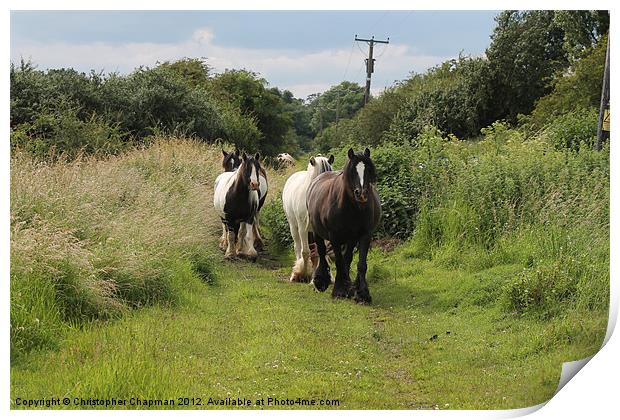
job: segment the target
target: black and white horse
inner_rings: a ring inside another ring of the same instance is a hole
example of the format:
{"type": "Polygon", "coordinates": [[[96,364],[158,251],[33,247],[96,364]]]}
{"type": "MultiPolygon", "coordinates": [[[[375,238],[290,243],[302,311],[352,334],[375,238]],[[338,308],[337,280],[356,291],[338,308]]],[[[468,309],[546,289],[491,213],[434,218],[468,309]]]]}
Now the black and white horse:
{"type": "Polygon", "coordinates": [[[261,201],[261,183],[259,157],[259,152],[254,156],[248,156],[244,152],[241,156],[241,164],[235,171],[221,173],[215,181],[214,196],[214,207],[221,219],[226,231],[226,258],[233,258],[237,255],[251,259],[256,259],[257,253],[254,244],[255,231],[254,227],[261,201]]]}
{"type": "Polygon", "coordinates": [[[223,158],[222,162],[222,166],[225,172],[231,172],[238,168],[241,164],[241,158],[240,153],[238,149],[233,152],[229,153],[222,149],[223,158]]]}
{"type": "Polygon", "coordinates": [[[308,189],[307,202],[310,227],[314,234],[319,255],[319,263],[313,274],[312,285],[321,292],[328,288],[331,278],[327,261],[325,240],[331,241],[336,263],[336,277],[332,297],[354,297],[357,302],[370,304],[371,298],[366,281],[367,255],[370,245],[372,231],[376,228],[380,220],[381,210],[379,197],[374,185],[376,181],[376,169],[370,157],[370,151],[367,147],[363,153],[356,153],[350,148],[348,152],[348,161],[343,170],[325,172],[315,178],[308,189]],[[356,281],[352,286],[349,273],[355,246],[359,252],[356,281]]]}
{"type": "MultiPolygon", "coordinates": [[[[255,221],[253,225],[254,243],[254,248],[261,251],[264,247],[264,243],[260,231],[258,215],[265,202],[266,197],[268,190],[268,186],[267,175],[264,169],[259,162],[259,180],[260,186],[259,191],[259,204],[255,221]]],[[[235,149],[235,151],[230,153],[222,150],[223,157],[222,162],[222,166],[225,172],[233,172],[242,164],[242,158],[238,149],[235,149]]],[[[223,223],[222,228],[223,231],[220,240],[220,248],[224,250],[227,248],[227,231],[225,226],[223,223]]],[[[216,184],[218,182],[216,178],[216,184]]]]}

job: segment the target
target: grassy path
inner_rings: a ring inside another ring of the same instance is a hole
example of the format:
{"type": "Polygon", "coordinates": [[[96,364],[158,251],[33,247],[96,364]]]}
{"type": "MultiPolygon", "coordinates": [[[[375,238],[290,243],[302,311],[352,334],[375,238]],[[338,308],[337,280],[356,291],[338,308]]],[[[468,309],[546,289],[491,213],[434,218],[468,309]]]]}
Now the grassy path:
{"type": "Polygon", "coordinates": [[[314,293],[308,284],[288,284],[288,262],[263,259],[258,264],[218,261],[218,280],[213,284],[204,284],[187,270],[187,289],[179,306],[145,308],[118,321],[96,323],[70,332],[58,350],[34,354],[12,367],[11,375],[13,407],[16,398],[125,398],[162,399],[184,397],[201,398],[202,408],[219,408],[206,404],[209,398],[292,398],[339,399],[339,408],[514,408],[537,404],[551,397],[558,381],[562,362],[582,358],[596,351],[604,333],[606,314],[597,314],[590,320],[574,320],[570,316],[544,323],[507,316],[485,304],[496,295],[498,280],[511,277],[519,267],[505,266],[474,274],[438,268],[428,261],[410,259],[404,248],[388,255],[377,251],[370,256],[370,285],[374,300],[371,306],[354,305],[351,301],[333,301],[328,293],[314,293]],[[581,323],[577,335],[565,333],[575,330],[575,322],[581,323]]]}

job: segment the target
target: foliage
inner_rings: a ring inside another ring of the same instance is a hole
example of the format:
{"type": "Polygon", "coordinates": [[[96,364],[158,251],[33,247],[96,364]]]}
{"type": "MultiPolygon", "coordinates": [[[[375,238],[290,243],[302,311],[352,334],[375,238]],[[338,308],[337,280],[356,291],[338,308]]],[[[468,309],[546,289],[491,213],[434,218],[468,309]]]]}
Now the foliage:
{"type": "Polygon", "coordinates": [[[555,116],[584,107],[593,106],[600,96],[601,73],[604,60],[605,36],[608,26],[608,13],[595,11],[505,11],[497,16],[491,44],[483,57],[461,57],[447,61],[421,74],[413,74],[406,80],[399,82],[371,101],[350,119],[341,120],[337,126],[331,125],[315,137],[316,150],[323,151],[346,144],[378,145],[385,141],[403,143],[421,133],[429,124],[460,138],[478,137],[481,129],[498,120],[515,121],[534,109],[533,119],[527,123],[538,130],[555,116]]]}
{"type": "Polygon", "coordinates": [[[607,303],[609,280],[609,151],[596,152],[584,142],[575,152],[562,147],[554,151],[554,146],[571,140],[560,138],[566,133],[549,131],[538,138],[528,139],[520,132],[508,129],[505,125],[497,124],[484,131],[484,139],[475,145],[467,145],[462,142],[443,142],[446,163],[443,176],[434,176],[441,181],[434,184],[420,207],[412,243],[417,252],[449,266],[463,266],[478,270],[500,264],[521,264],[525,267],[535,267],[518,278],[506,292],[511,309],[525,313],[534,312],[548,316],[561,313],[572,304],[601,308],[607,303]],[[553,283],[553,295],[531,295],[543,287],[553,283]]]}
{"type": "Polygon", "coordinates": [[[30,153],[38,159],[45,159],[49,157],[62,155],[68,158],[74,158],[82,153],[89,154],[105,155],[126,149],[127,145],[124,135],[117,126],[112,126],[101,117],[95,114],[85,119],[81,119],[79,109],[70,103],[61,100],[57,105],[42,110],[29,122],[22,123],[11,130],[11,147],[20,149],[30,153]]]}
{"type": "Polygon", "coordinates": [[[598,110],[594,108],[588,109],[580,109],[576,111],[567,113],[552,120],[545,128],[541,137],[548,139],[558,150],[566,149],[577,150],[581,147],[586,147],[591,148],[595,144],[597,132],[598,118],[598,110]]]}
{"type": "Polygon", "coordinates": [[[172,62],[167,61],[160,64],[159,67],[166,70],[175,73],[192,86],[195,87],[206,87],[209,85],[211,72],[212,70],[205,59],[191,58],[185,58],[172,62]]]}
{"type": "Polygon", "coordinates": [[[568,57],[563,47],[564,32],[554,19],[555,11],[506,11],[499,14],[496,18],[497,25],[493,32],[491,45],[486,51],[493,77],[493,90],[494,94],[492,106],[498,113],[494,119],[504,118],[513,121],[519,113],[526,114],[530,112],[535,101],[549,92],[548,85],[554,75],[568,66],[568,57]]]}
{"type": "Polygon", "coordinates": [[[281,92],[276,88],[267,88],[267,80],[258,77],[255,73],[245,70],[228,70],[213,77],[210,83],[210,89],[216,96],[233,104],[239,108],[244,115],[249,115],[255,118],[256,124],[261,133],[257,147],[263,154],[274,156],[281,152],[285,141],[285,137],[292,124],[292,116],[285,111],[285,104],[281,92]]]}
{"type": "Polygon", "coordinates": [[[488,106],[492,95],[489,91],[488,81],[489,65],[485,59],[461,57],[457,60],[450,60],[422,75],[416,75],[410,81],[410,93],[390,124],[390,128],[384,138],[398,141],[417,136],[426,126],[433,125],[442,131],[451,133],[459,137],[469,137],[477,135],[483,126],[492,122],[489,115],[488,106]]]}
{"type": "Polygon", "coordinates": [[[596,46],[584,52],[581,59],[574,64],[570,71],[557,78],[553,84],[553,90],[547,95],[538,100],[530,116],[522,119],[523,126],[532,130],[539,129],[552,122],[557,116],[584,108],[599,108],[607,43],[607,36],[604,36],[596,46]]]}
{"type": "Polygon", "coordinates": [[[597,44],[604,35],[608,33],[609,29],[609,11],[603,10],[557,10],[554,17],[556,23],[564,32],[564,49],[569,55],[571,61],[581,58],[583,53],[597,44]]]}
{"type": "Polygon", "coordinates": [[[268,232],[269,238],[274,243],[281,249],[285,249],[291,247],[293,244],[293,240],[291,236],[288,222],[284,211],[281,197],[278,194],[278,197],[266,203],[261,210],[260,216],[262,225],[265,226],[268,232]]]}
{"type": "MultiPolygon", "coordinates": [[[[74,125],[93,126],[92,121],[96,121],[96,127],[109,126],[108,131],[116,129],[125,144],[141,141],[155,134],[164,133],[193,136],[211,142],[218,138],[235,143],[242,148],[255,149],[260,147],[263,136],[252,115],[243,113],[235,104],[218,98],[205,84],[208,79],[208,67],[201,61],[187,59],[176,63],[165,63],[152,69],[140,68],[125,76],[114,74],[104,76],[94,73],[86,74],[70,69],[39,71],[30,63],[22,62],[19,66],[11,65],[11,129],[21,128],[15,136],[20,138],[19,145],[31,140],[34,144],[27,146],[28,150],[41,150],[40,144],[74,155],[81,149],[87,152],[100,149],[100,144],[84,145],[89,137],[97,138],[101,135],[83,133],[84,140],[76,142],[57,142],[63,135],[53,136],[54,130],[43,131],[32,130],[32,126],[40,126],[42,121],[50,119],[50,115],[74,120],[74,125]],[[37,135],[29,140],[30,131],[37,135]]],[[[110,152],[120,149],[108,148],[110,152]]]]}
{"type": "Polygon", "coordinates": [[[216,275],[206,245],[209,228],[200,209],[206,209],[209,198],[204,192],[204,184],[212,181],[217,171],[205,171],[205,167],[218,168],[221,154],[218,149],[190,143],[169,140],[157,143],[145,150],[139,150],[101,160],[85,158],[69,162],[42,163],[21,152],[14,153],[11,163],[11,352],[13,358],[20,357],[31,350],[54,346],[67,325],[78,325],[86,321],[120,316],[129,309],[154,304],[175,304],[184,298],[187,289],[201,280],[211,283],[216,275]]]}
{"type": "Polygon", "coordinates": [[[322,93],[311,95],[308,99],[308,105],[311,116],[310,126],[315,134],[320,132],[324,129],[342,119],[350,118],[363,106],[364,90],[359,84],[347,81],[344,81],[339,84],[334,86],[322,93]]]}

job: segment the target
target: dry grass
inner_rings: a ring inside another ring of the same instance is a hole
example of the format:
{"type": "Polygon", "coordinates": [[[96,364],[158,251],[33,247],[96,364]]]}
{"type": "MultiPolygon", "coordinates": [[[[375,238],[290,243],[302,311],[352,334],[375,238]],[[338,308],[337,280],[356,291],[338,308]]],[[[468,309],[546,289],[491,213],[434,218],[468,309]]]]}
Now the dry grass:
{"type": "MultiPolygon", "coordinates": [[[[184,285],[174,281],[179,260],[189,262],[199,270],[208,271],[209,243],[219,224],[212,214],[212,187],[214,179],[220,172],[220,153],[218,148],[190,140],[176,139],[162,139],[148,148],[102,159],[84,158],[69,162],[43,163],[34,161],[25,153],[15,152],[11,164],[11,321],[12,355],[51,344],[62,322],[115,316],[127,309],[157,302],[174,302],[184,285]]],[[[275,188],[281,187],[277,175],[273,180],[275,188]]]]}

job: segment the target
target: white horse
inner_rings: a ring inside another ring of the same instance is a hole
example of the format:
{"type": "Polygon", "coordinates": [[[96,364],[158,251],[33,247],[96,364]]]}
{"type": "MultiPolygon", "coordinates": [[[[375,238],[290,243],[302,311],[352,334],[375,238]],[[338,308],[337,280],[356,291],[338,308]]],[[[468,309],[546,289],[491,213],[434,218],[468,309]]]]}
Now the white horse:
{"type": "Polygon", "coordinates": [[[283,205],[289,225],[291,234],[294,241],[294,245],[296,261],[289,281],[306,282],[310,280],[313,270],[313,266],[310,256],[310,250],[308,238],[309,225],[306,198],[307,191],[312,180],[321,173],[332,170],[332,164],[335,158],[331,154],[329,158],[319,156],[311,158],[307,170],[294,173],[286,181],[282,194],[283,205]]]}

